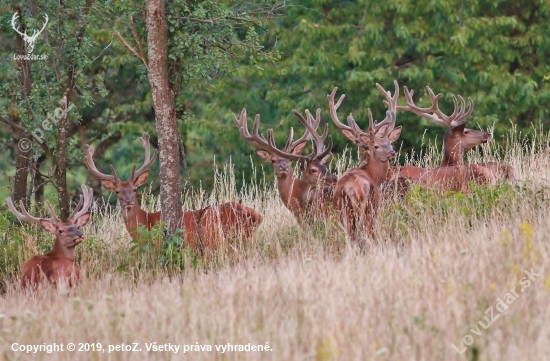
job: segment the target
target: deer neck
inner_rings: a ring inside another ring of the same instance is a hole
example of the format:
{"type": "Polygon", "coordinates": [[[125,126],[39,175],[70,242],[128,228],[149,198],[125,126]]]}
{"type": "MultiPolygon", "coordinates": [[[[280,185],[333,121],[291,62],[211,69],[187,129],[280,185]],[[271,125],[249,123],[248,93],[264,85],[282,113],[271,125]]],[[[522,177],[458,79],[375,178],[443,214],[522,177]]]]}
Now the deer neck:
{"type": "Polygon", "coordinates": [[[441,164],[441,166],[446,166],[463,165],[463,155],[464,151],[461,145],[461,141],[455,142],[451,141],[448,137],[445,137],[444,142],[444,152],[441,164]]]}
{"type": "Polygon", "coordinates": [[[148,228],[147,220],[148,216],[148,213],[142,209],[138,204],[137,198],[133,206],[129,209],[124,208],[121,210],[122,212],[123,219],[125,223],[127,230],[134,239],[140,234],[137,230],[141,224],[147,228],[148,228]]]}
{"type": "Polygon", "coordinates": [[[57,238],[53,246],[51,251],[48,254],[49,256],[66,258],[74,262],[74,261],[76,257],[76,247],[72,247],[70,248],[62,246],[60,241],[57,238]]]}
{"type": "Polygon", "coordinates": [[[362,162],[359,168],[366,172],[371,179],[378,188],[382,183],[386,179],[389,167],[388,161],[384,162],[374,159],[364,162],[362,162]]]}
{"type": "Polygon", "coordinates": [[[293,171],[291,168],[288,174],[285,178],[277,178],[277,188],[281,199],[286,207],[289,207],[293,201],[297,200],[299,196],[300,180],[294,177],[293,171]]]}

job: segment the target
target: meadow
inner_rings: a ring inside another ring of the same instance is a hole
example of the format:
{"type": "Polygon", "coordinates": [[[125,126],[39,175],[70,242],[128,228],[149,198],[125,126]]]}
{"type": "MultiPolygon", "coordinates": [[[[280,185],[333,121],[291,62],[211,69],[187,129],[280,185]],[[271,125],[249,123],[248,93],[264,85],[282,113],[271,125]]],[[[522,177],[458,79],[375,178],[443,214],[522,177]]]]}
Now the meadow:
{"type": "MultiPolygon", "coordinates": [[[[186,360],[527,360],[544,360],[550,353],[550,280],[548,236],[550,232],[550,173],[549,138],[541,133],[528,140],[517,134],[510,135],[503,150],[490,143],[467,155],[470,163],[499,159],[515,166],[517,183],[473,187],[469,194],[441,192],[414,187],[403,201],[385,200],[378,218],[377,239],[370,242],[367,254],[363,254],[347,241],[336,219],[328,219],[306,228],[299,227],[290,212],[280,202],[274,183],[264,181],[262,169],[256,169],[257,180],[247,180],[243,189],[237,191],[231,166],[219,170],[212,194],[184,195],[185,208],[234,199],[261,211],[265,219],[252,239],[245,243],[236,238],[227,250],[208,260],[178,247],[178,241],[172,238],[159,253],[130,241],[118,208],[94,206],[92,220],[84,230],[86,239],[78,248],[77,262],[83,271],[83,280],[77,289],[44,290],[33,297],[17,290],[21,267],[29,257],[49,251],[53,236],[26,224],[21,227],[2,205],[0,223],[0,358],[6,360],[186,360]],[[65,351],[29,353],[13,350],[14,344],[23,345],[64,344],[65,351]],[[153,344],[179,346],[178,351],[146,351],[153,344]],[[262,346],[262,351],[238,351],[246,345],[262,346]],[[130,345],[137,343],[136,351],[115,351],[130,345]],[[74,343],[77,351],[66,351],[68,343],[74,343]]],[[[408,160],[410,164],[435,165],[440,158],[437,146],[408,160]]],[[[340,174],[355,161],[348,153],[332,163],[340,174]]],[[[144,192],[143,203],[148,209],[158,209],[158,199],[144,192]]]]}

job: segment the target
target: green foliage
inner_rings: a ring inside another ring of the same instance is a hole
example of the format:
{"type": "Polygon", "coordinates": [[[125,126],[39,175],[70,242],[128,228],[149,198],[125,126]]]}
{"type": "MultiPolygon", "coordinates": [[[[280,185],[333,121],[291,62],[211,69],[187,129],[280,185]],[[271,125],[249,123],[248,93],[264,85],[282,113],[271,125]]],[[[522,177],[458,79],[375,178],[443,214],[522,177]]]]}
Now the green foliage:
{"type": "Polygon", "coordinates": [[[426,223],[426,219],[432,219],[443,224],[451,219],[460,219],[465,231],[477,227],[496,215],[504,217],[510,217],[516,214],[521,207],[524,200],[528,199],[534,207],[543,207],[549,204],[550,200],[548,196],[550,187],[532,187],[527,184],[513,186],[504,183],[493,186],[482,186],[471,183],[469,193],[449,191],[443,193],[437,189],[423,188],[416,184],[412,184],[404,201],[396,204],[387,204],[382,210],[379,219],[388,220],[384,227],[389,233],[400,239],[412,233],[419,231],[426,223]]]}
{"type": "MultiPolygon", "coordinates": [[[[340,154],[348,143],[332,124],[327,109],[326,95],[336,86],[346,97],[339,111],[341,120],[351,112],[362,127],[367,125],[367,108],[371,108],[376,119],[384,118],[383,96],[375,86],[377,82],[393,92],[393,79],[415,91],[415,101],[421,106],[428,105],[425,85],[443,94],[440,107],[449,114],[452,109],[451,93],[473,98],[476,109],[468,124],[472,127],[494,127],[495,142],[504,142],[503,136],[512,126],[531,135],[533,123],[548,126],[550,89],[542,77],[550,72],[550,66],[546,59],[550,56],[550,6],[546,1],[536,0],[481,2],[477,0],[468,0],[459,6],[449,1],[397,1],[375,2],[370,1],[344,2],[308,1],[286,8],[285,17],[271,22],[277,41],[266,45],[275,47],[283,56],[276,64],[262,64],[262,69],[241,67],[222,91],[207,94],[187,93],[187,99],[202,99],[193,105],[193,113],[200,122],[189,131],[187,143],[195,152],[189,152],[194,174],[205,174],[199,178],[208,178],[202,159],[233,160],[237,173],[244,170],[250,176],[249,157],[260,163],[250,146],[243,144],[231,119],[231,111],[237,112],[246,106],[250,120],[256,112],[262,114],[262,132],[273,127],[278,144],[283,144],[290,128],[303,129],[290,111],[295,108],[300,110],[322,108],[324,121],[330,124],[330,133],[336,141],[332,152],[340,154]]],[[[443,135],[444,129],[414,115],[400,112],[397,117],[398,124],[403,125],[404,131],[394,147],[402,149],[402,157],[414,148],[418,154],[423,138],[432,140],[443,135]]]]}
{"type": "Polygon", "coordinates": [[[141,239],[133,239],[130,246],[130,254],[136,261],[138,267],[142,269],[154,269],[158,267],[167,271],[170,275],[176,271],[183,271],[187,267],[197,268],[201,266],[202,262],[200,255],[185,247],[183,238],[184,232],[182,229],[178,229],[162,243],[164,231],[164,223],[157,223],[151,230],[147,230],[143,225],[138,228],[141,239]]]}

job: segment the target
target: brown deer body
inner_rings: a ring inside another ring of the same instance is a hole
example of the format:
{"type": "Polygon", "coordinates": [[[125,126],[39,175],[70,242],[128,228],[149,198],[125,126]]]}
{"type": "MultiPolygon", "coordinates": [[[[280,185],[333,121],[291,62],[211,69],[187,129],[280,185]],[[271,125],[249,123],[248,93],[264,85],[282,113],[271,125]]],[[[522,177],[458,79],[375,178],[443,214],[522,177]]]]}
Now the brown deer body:
{"type": "Polygon", "coordinates": [[[318,109],[316,119],[314,119],[310,112],[306,110],[307,121],[297,110],[292,110],[306,128],[306,134],[310,134],[311,139],[313,143],[313,152],[306,156],[299,154],[293,154],[277,148],[275,144],[272,129],[269,130],[268,140],[271,152],[281,157],[295,161],[299,161],[301,164],[302,175],[300,179],[300,189],[299,201],[303,214],[309,221],[325,218],[332,209],[333,190],[338,178],[330,172],[326,166],[326,164],[331,154],[332,144],[332,139],[329,135],[328,145],[325,149],[324,142],[328,135],[328,124],[325,124],[323,135],[319,135],[316,128],[320,121],[320,109],[318,109]]]}
{"type": "Polygon", "coordinates": [[[433,104],[428,108],[421,108],[415,105],[413,99],[414,90],[409,91],[405,86],[406,106],[398,106],[396,110],[408,111],[430,120],[439,125],[447,127],[444,137],[444,153],[440,167],[431,169],[409,166],[391,166],[387,176],[388,180],[399,177],[411,179],[424,186],[435,186],[444,190],[449,190],[461,191],[467,189],[469,181],[481,184],[489,183],[494,179],[501,177],[492,166],[478,165],[474,164],[464,165],[463,156],[466,151],[491,140],[493,134],[483,131],[466,128],[466,120],[472,114],[474,106],[473,100],[469,97],[470,106],[466,112],[466,103],[462,97],[453,95],[454,111],[450,116],[446,115],[439,109],[438,102],[441,94],[435,95],[431,89],[427,87],[428,92],[433,104]],[[458,104],[460,99],[460,107],[458,104]]]}
{"type": "Polygon", "coordinates": [[[72,214],[65,222],[56,217],[51,204],[47,203],[52,218],[39,218],[31,216],[26,210],[22,201],[20,201],[21,213],[15,208],[10,198],[7,199],[8,206],[11,212],[19,219],[33,223],[40,223],[45,230],[56,235],[56,239],[51,251],[44,255],[37,256],[29,260],[24,266],[22,272],[22,276],[20,285],[22,290],[31,289],[35,289],[41,284],[50,284],[57,285],[64,283],[71,287],[79,281],[80,277],[80,271],[78,266],[74,263],[75,259],[75,248],[83,239],[83,234],[80,229],[88,223],[90,215],[88,212],[93,200],[91,187],[89,190],[82,184],[83,196],[72,214]]]}
{"type": "MultiPolygon", "coordinates": [[[[225,247],[226,239],[232,235],[237,235],[248,238],[261,223],[263,218],[260,213],[251,208],[235,202],[229,202],[218,205],[208,207],[198,210],[184,212],[182,221],[185,232],[184,238],[187,245],[193,249],[203,251],[214,251],[225,247]]],[[[147,230],[151,230],[161,219],[161,211],[148,213],[140,207],[137,197],[137,188],[144,184],[149,174],[149,168],[156,158],[156,150],[151,158],[150,153],[149,136],[146,132],[141,139],[143,145],[145,149],[145,162],[137,171],[134,166],[131,177],[126,181],[121,181],[111,165],[112,175],[101,173],[96,167],[93,160],[93,149],[86,145],[85,156],[85,163],[91,173],[98,177],[105,188],[115,192],[121,206],[123,219],[129,233],[133,239],[142,239],[138,229],[140,225],[144,226],[147,230]]],[[[160,248],[160,243],[156,243],[156,247],[160,248]]]]}
{"type": "Polygon", "coordinates": [[[329,106],[332,118],[334,122],[346,137],[357,145],[361,162],[359,167],[347,170],[338,181],[334,193],[334,205],[339,215],[341,223],[352,242],[357,242],[361,248],[365,245],[362,235],[367,233],[374,237],[374,226],[379,204],[380,194],[379,187],[385,179],[389,166],[389,160],[394,158],[396,154],[392,147],[391,143],[397,139],[401,132],[401,127],[395,128],[395,109],[399,91],[398,84],[394,82],[396,91],[393,97],[378,84],[376,85],[386,97],[389,109],[384,120],[379,123],[374,122],[370,109],[368,110],[369,128],[365,131],[360,130],[351,113],[348,117],[348,127],[340,122],[336,111],[346,95],[341,96],[336,104],[334,100],[337,88],[328,96],[329,106]]]}
{"type": "MultiPolygon", "coordinates": [[[[259,132],[259,126],[260,114],[256,115],[253,125],[253,130],[252,135],[248,130],[246,109],[242,109],[239,119],[233,112],[233,119],[239,130],[242,139],[256,148],[256,153],[263,161],[272,163],[276,179],[278,193],[280,198],[283,203],[291,212],[300,223],[302,215],[302,209],[300,205],[300,198],[301,180],[295,177],[292,165],[292,160],[272,152],[267,140],[259,132]]],[[[290,135],[283,150],[294,155],[300,155],[311,137],[307,131],[298,141],[293,141],[293,129],[291,128],[290,135]]],[[[319,123],[314,124],[315,130],[319,123]]]]}

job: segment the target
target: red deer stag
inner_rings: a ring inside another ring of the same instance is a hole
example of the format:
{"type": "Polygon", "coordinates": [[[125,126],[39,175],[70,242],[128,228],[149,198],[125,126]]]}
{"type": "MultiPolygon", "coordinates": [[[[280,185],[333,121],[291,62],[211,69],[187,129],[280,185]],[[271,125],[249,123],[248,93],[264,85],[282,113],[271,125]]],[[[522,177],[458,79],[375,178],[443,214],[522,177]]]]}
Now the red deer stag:
{"type": "Polygon", "coordinates": [[[474,105],[472,98],[468,98],[470,107],[466,110],[466,101],[459,94],[460,106],[456,96],[452,95],[454,110],[451,115],[444,114],[439,108],[438,102],[442,95],[435,95],[430,87],[426,88],[433,104],[428,108],[421,108],[415,105],[413,98],[414,91],[404,87],[407,106],[397,106],[398,111],[409,111],[447,128],[443,139],[444,149],[443,159],[439,168],[431,169],[410,166],[398,167],[391,167],[388,173],[388,179],[398,176],[412,179],[424,185],[436,185],[455,190],[461,190],[465,188],[467,182],[472,181],[479,183],[485,183],[504,178],[508,178],[509,181],[513,180],[513,167],[493,162],[483,164],[476,164],[464,165],[463,156],[466,151],[491,140],[491,133],[466,128],[466,120],[473,113],[474,105]]]}
{"type": "Polygon", "coordinates": [[[93,200],[93,191],[82,184],[82,194],[80,200],[73,213],[64,221],[56,217],[55,213],[50,203],[46,201],[51,218],[42,218],[31,216],[27,211],[22,201],[20,201],[21,213],[15,208],[11,198],[6,199],[10,210],[19,220],[38,223],[48,232],[53,233],[56,237],[52,250],[47,254],[33,257],[24,265],[20,284],[22,289],[36,289],[39,285],[47,282],[54,285],[66,284],[70,287],[76,284],[80,278],[80,269],[75,263],[75,247],[83,241],[83,232],[79,229],[88,223],[90,216],[89,209],[93,200]]]}
{"type": "MultiPolygon", "coordinates": [[[[268,142],[259,132],[259,126],[260,114],[256,115],[253,125],[253,130],[251,135],[248,129],[246,109],[242,109],[239,119],[233,112],[233,119],[239,130],[242,139],[256,148],[256,152],[262,160],[272,163],[277,183],[277,187],[279,195],[284,205],[291,211],[298,221],[301,221],[300,192],[301,181],[293,175],[292,160],[278,155],[271,151],[268,142]]],[[[289,137],[283,149],[286,152],[295,155],[300,155],[311,138],[311,134],[307,131],[297,140],[293,142],[294,130],[291,128],[289,137]]],[[[315,121],[312,126],[316,130],[320,122],[320,110],[319,108],[315,121]]]]}
{"type": "MultiPolygon", "coordinates": [[[[237,235],[248,239],[263,220],[262,215],[253,209],[235,202],[229,202],[218,205],[207,207],[199,210],[183,212],[183,225],[186,232],[185,241],[191,248],[202,252],[205,250],[214,251],[225,246],[226,238],[231,235],[237,235]]],[[[151,158],[150,153],[149,135],[145,133],[140,139],[145,149],[145,159],[143,165],[138,169],[134,166],[130,178],[126,181],[121,181],[118,177],[113,166],[110,166],[112,175],[101,173],[97,168],[93,160],[93,148],[86,145],[84,161],[90,172],[101,180],[102,185],[107,189],[115,192],[122,208],[122,214],[127,230],[133,239],[143,239],[137,229],[142,224],[148,231],[161,220],[161,212],[147,212],[140,207],[137,198],[137,188],[144,184],[149,174],[149,168],[155,160],[157,154],[156,150],[151,158]]],[[[160,243],[155,245],[160,248],[160,243]]]]}
{"type": "Polygon", "coordinates": [[[340,221],[351,241],[358,244],[362,249],[365,245],[365,240],[360,236],[366,232],[374,237],[374,226],[380,199],[379,189],[386,176],[389,166],[388,161],[396,156],[391,143],[395,141],[401,134],[401,127],[395,128],[395,111],[399,90],[395,81],[396,88],[394,96],[380,87],[387,99],[388,110],[385,119],[379,123],[374,122],[370,109],[368,109],[369,127],[365,132],[361,130],[351,114],[347,117],[348,127],[340,122],[336,113],[345,96],[341,96],[336,104],[334,100],[337,87],[328,96],[329,107],[332,119],[344,136],[358,146],[361,163],[358,167],[346,171],[338,181],[334,193],[334,205],[340,217],[340,221]]]}
{"type": "Polygon", "coordinates": [[[309,110],[306,110],[307,121],[297,110],[293,110],[293,114],[297,116],[310,134],[313,145],[313,149],[312,153],[308,155],[294,154],[278,149],[274,142],[273,129],[269,129],[268,134],[268,140],[271,152],[281,157],[295,161],[300,161],[302,174],[300,180],[300,195],[299,200],[301,209],[310,221],[315,219],[322,218],[330,212],[333,195],[333,189],[337,181],[337,177],[330,172],[326,166],[326,163],[330,157],[333,144],[332,139],[328,134],[328,124],[325,124],[324,130],[322,135],[318,135],[315,125],[319,123],[320,119],[320,108],[317,111],[317,120],[313,118],[309,110]],[[327,138],[328,135],[328,144],[325,149],[324,143],[327,138]]]}

